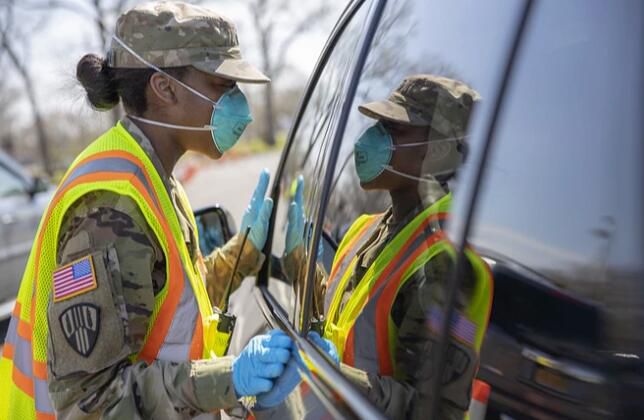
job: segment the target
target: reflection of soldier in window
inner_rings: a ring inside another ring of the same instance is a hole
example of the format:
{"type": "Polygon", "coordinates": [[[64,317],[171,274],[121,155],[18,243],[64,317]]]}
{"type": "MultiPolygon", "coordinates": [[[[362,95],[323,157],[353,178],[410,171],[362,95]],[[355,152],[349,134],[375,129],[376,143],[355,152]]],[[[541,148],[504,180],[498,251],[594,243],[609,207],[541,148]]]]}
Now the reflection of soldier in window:
{"type": "MultiPolygon", "coordinates": [[[[466,127],[478,93],[459,81],[430,75],[418,75],[406,78],[387,100],[361,105],[359,111],[378,122],[364,132],[356,142],[354,154],[357,173],[363,190],[386,190],[391,197],[392,206],[383,214],[361,216],[351,226],[339,246],[329,278],[318,282],[314,307],[324,307],[325,337],[335,342],[342,360],[342,371],[354,382],[391,418],[410,417],[418,401],[426,401],[436,344],[444,316],[444,294],[454,262],[455,251],[441,231],[452,201],[448,183],[464,159],[466,127]]],[[[485,263],[474,253],[468,251],[469,266],[462,284],[452,325],[448,361],[443,384],[441,418],[461,418],[469,404],[469,394],[491,302],[491,283],[485,263]]]]}

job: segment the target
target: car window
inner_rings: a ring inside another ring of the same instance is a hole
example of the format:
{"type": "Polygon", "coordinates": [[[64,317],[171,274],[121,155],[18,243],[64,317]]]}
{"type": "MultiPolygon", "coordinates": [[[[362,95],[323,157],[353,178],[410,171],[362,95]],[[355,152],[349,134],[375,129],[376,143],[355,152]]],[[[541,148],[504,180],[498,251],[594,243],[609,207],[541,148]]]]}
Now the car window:
{"type": "Polygon", "coordinates": [[[0,197],[6,197],[25,193],[25,186],[22,180],[3,166],[0,166],[0,197]]]}
{"type": "MultiPolygon", "coordinates": [[[[286,238],[289,206],[295,193],[298,177],[303,177],[303,201],[306,230],[305,239],[310,238],[311,222],[318,212],[321,190],[321,181],[326,170],[330,148],[340,115],[340,108],[346,99],[346,91],[349,80],[348,75],[354,64],[355,54],[365,29],[367,16],[372,2],[366,2],[356,13],[344,30],[321,74],[318,82],[310,98],[309,103],[302,116],[298,131],[294,135],[293,143],[284,165],[285,171],[279,182],[281,192],[273,240],[273,252],[280,257],[286,254],[286,238]]],[[[306,251],[294,259],[289,259],[285,265],[290,278],[303,275],[309,244],[305,244],[302,249],[306,251]]],[[[296,282],[296,289],[301,283],[296,282]]]]}
{"type": "MultiPolygon", "coordinates": [[[[442,235],[449,221],[452,194],[459,192],[459,172],[468,168],[468,153],[479,147],[480,131],[493,109],[509,46],[513,40],[517,19],[525,3],[518,1],[410,1],[389,2],[361,79],[342,144],[334,185],[325,219],[326,224],[340,244],[335,263],[340,267],[347,254],[357,252],[356,263],[341,293],[327,283],[334,296],[325,300],[325,322],[334,326],[342,323],[342,309],[360,305],[366,313],[372,304],[378,306],[376,320],[385,314],[386,324],[376,321],[371,342],[363,336],[361,341],[346,340],[348,347],[340,346],[345,358],[360,368],[395,376],[398,386],[407,386],[417,391],[415,404],[410,404],[406,415],[426,413],[432,396],[431,375],[437,352],[435,348],[446,310],[443,298],[452,273],[454,251],[442,235]],[[371,161],[380,158],[381,151],[369,149],[378,136],[367,133],[380,123],[391,138],[394,148],[380,175],[370,181],[371,161]],[[357,299],[366,279],[372,283],[366,303],[357,299]],[[421,130],[428,120],[432,129],[421,130]],[[370,365],[369,359],[376,360],[377,367],[370,365]],[[420,114],[425,123],[414,120],[420,114]],[[373,228],[359,227],[371,222],[373,228]]],[[[477,358],[491,300],[491,279],[486,276],[481,258],[472,250],[467,276],[459,293],[459,303],[455,316],[459,326],[451,337],[440,405],[441,417],[449,417],[467,409],[477,358]]],[[[375,404],[388,416],[400,416],[391,403],[375,400],[375,404]]],[[[332,273],[331,282],[342,282],[342,277],[332,273]]]]}
{"type": "Polygon", "coordinates": [[[644,7],[640,1],[611,4],[599,1],[537,2],[520,50],[507,95],[503,100],[497,131],[472,226],[470,242],[495,263],[495,301],[491,322],[496,332],[488,335],[480,372],[493,384],[519,401],[527,394],[551,407],[559,404],[561,417],[587,418],[591,412],[614,412],[634,402],[610,391],[609,380],[617,389],[632,390],[619,370],[644,358],[644,342],[640,333],[644,324],[642,198],[642,124],[643,52],[642,48],[644,7]],[[572,365],[587,376],[564,374],[572,365]],[[542,367],[536,359],[523,353],[549,362],[550,368],[542,367]],[[576,406],[565,403],[565,399],[576,399],[576,406]],[[502,377],[519,377],[509,384],[502,377]]]}
{"type": "MultiPolygon", "coordinates": [[[[324,335],[335,341],[343,361],[382,379],[377,388],[408,389],[410,393],[397,394],[397,398],[426,398],[412,396],[411,389],[424,390],[431,376],[432,350],[445,308],[440,300],[453,267],[453,252],[443,233],[444,223],[449,223],[450,191],[457,191],[460,166],[476,138],[476,130],[491,112],[507,53],[523,2],[502,0],[493,2],[408,0],[388,2],[373,43],[354,98],[343,98],[344,84],[338,80],[320,86],[317,94],[326,101],[311,104],[305,114],[311,121],[296,150],[307,150],[308,142],[339,117],[337,104],[350,99],[353,104],[341,145],[328,207],[324,211],[324,226],[318,226],[339,244],[331,269],[320,263],[315,277],[305,279],[315,291],[313,315],[323,326],[324,335]],[[351,330],[355,314],[368,313],[375,304],[384,317],[368,320],[363,331],[351,330]],[[394,102],[395,114],[387,114],[391,107],[382,101],[394,102]]],[[[484,287],[478,276],[485,267],[480,258],[472,251],[473,268],[464,295],[466,311],[477,313],[476,324],[462,317],[465,346],[455,343],[451,352],[449,375],[450,388],[444,397],[444,416],[467,409],[477,352],[490,303],[488,282],[484,287]]],[[[284,179],[283,191],[290,188],[301,167],[305,174],[305,211],[309,220],[314,220],[321,182],[326,170],[325,163],[301,153],[289,157],[289,176],[284,179]]],[[[405,413],[388,397],[371,395],[372,401],[387,417],[401,417],[426,408],[403,403],[405,413]]],[[[341,62],[356,53],[337,52],[341,62]]],[[[308,244],[308,254],[320,251],[317,244],[308,244]]],[[[305,271],[302,262],[298,282],[305,271]]],[[[286,214],[279,220],[286,226],[286,214]]],[[[312,150],[325,150],[322,144],[312,150]]]]}

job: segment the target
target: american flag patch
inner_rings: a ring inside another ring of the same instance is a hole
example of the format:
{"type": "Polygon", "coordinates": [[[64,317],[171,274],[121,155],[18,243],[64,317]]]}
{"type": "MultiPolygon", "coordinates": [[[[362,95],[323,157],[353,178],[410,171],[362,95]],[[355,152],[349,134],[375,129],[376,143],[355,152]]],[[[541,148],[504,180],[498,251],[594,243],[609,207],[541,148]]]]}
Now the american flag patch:
{"type": "MultiPolygon", "coordinates": [[[[451,322],[450,329],[450,333],[454,338],[458,339],[468,345],[473,345],[476,334],[476,325],[468,319],[459,311],[454,311],[451,322]]],[[[444,312],[439,308],[434,306],[429,312],[429,315],[427,321],[428,326],[433,332],[438,333],[444,321],[444,312]]]]}
{"type": "Polygon", "coordinates": [[[57,269],[53,274],[53,283],[54,303],[92,290],[97,287],[96,279],[91,256],[88,256],[57,269]]]}

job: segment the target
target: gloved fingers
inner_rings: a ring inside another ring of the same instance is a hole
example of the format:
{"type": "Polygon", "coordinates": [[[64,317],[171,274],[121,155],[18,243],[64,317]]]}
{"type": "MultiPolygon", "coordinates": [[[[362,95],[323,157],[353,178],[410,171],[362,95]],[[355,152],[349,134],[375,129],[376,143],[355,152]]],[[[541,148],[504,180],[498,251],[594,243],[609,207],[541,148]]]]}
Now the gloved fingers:
{"type": "Polygon", "coordinates": [[[250,206],[258,206],[255,208],[259,208],[260,203],[262,203],[267,191],[268,185],[270,178],[270,174],[268,169],[264,168],[261,172],[259,178],[258,183],[251,199],[250,206]]]}
{"type": "Polygon", "coordinates": [[[303,195],[304,183],[304,179],[302,175],[299,175],[297,179],[296,189],[293,201],[298,207],[302,208],[303,206],[303,195]]]}
{"type": "Polygon", "coordinates": [[[255,377],[257,378],[253,378],[253,390],[255,391],[252,395],[256,395],[261,393],[268,392],[272,389],[273,385],[273,381],[272,380],[260,377],[255,377]]]}
{"type": "Polygon", "coordinates": [[[285,364],[281,363],[263,363],[257,373],[261,377],[270,379],[279,377],[283,373],[285,368],[285,364]]]}
{"type": "Polygon", "coordinates": [[[324,341],[317,331],[309,331],[307,335],[308,338],[312,341],[318,346],[322,348],[324,348],[325,344],[324,341]]]}
{"type": "Polygon", "coordinates": [[[286,364],[290,358],[290,347],[278,348],[273,348],[267,347],[263,352],[259,354],[259,361],[263,363],[277,363],[286,364]]]}
{"type": "Polygon", "coordinates": [[[323,338],[316,332],[310,331],[307,336],[310,340],[330,357],[336,364],[336,365],[340,363],[339,356],[337,350],[332,342],[328,340],[323,338]]]}
{"type": "Polygon", "coordinates": [[[263,341],[263,345],[270,348],[277,348],[292,349],[292,340],[287,334],[280,330],[271,330],[264,336],[266,337],[263,341]]]}
{"type": "Polygon", "coordinates": [[[273,202],[271,198],[264,198],[261,208],[258,215],[257,219],[252,227],[260,226],[267,229],[269,223],[272,210],[273,206],[273,202]]]}

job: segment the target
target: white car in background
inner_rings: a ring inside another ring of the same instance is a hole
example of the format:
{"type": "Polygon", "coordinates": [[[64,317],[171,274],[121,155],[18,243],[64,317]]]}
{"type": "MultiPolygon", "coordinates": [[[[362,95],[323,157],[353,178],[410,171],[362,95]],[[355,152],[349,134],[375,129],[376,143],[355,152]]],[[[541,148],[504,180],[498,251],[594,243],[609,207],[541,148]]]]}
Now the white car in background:
{"type": "MultiPolygon", "coordinates": [[[[41,217],[54,191],[53,187],[39,178],[29,175],[25,169],[5,153],[0,152],[0,324],[9,319],[13,308],[25,267],[41,217]]],[[[0,334],[0,342],[4,340],[4,334],[0,334]]]]}

